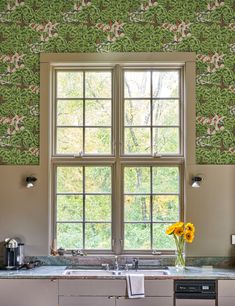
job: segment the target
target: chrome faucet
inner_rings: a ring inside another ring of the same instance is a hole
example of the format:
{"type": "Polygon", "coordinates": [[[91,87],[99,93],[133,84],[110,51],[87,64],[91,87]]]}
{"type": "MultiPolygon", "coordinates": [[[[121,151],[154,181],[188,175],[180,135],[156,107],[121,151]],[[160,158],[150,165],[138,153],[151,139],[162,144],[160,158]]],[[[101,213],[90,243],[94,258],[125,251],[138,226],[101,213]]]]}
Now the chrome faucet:
{"type": "Polygon", "coordinates": [[[118,271],[119,269],[118,256],[115,256],[114,269],[114,270],[118,271]]]}

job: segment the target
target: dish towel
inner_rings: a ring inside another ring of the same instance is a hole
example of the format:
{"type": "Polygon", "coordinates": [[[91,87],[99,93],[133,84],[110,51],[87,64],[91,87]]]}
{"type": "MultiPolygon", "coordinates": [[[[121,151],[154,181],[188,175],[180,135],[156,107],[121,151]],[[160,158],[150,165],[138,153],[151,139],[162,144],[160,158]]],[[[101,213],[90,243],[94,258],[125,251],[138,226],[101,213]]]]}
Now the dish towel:
{"type": "Polygon", "coordinates": [[[131,298],[143,298],[145,297],[144,282],[144,274],[128,274],[126,275],[127,285],[128,297],[131,298]]]}

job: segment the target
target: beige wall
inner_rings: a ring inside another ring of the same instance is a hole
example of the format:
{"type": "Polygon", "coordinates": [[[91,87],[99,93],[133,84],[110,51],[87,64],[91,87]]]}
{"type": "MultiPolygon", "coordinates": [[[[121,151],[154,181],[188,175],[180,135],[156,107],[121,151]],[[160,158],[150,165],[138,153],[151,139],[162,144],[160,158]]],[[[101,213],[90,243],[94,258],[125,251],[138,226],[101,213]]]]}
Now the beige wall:
{"type": "Polygon", "coordinates": [[[187,254],[191,256],[228,256],[235,255],[235,246],[231,246],[231,234],[235,234],[235,166],[219,166],[193,165],[188,168],[188,171],[186,189],[187,194],[186,213],[187,220],[191,220],[196,226],[197,231],[195,240],[192,245],[189,245],[187,249],[187,254]],[[197,173],[203,174],[204,178],[200,188],[192,188],[189,183],[192,175],[199,174],[197,173]]]}

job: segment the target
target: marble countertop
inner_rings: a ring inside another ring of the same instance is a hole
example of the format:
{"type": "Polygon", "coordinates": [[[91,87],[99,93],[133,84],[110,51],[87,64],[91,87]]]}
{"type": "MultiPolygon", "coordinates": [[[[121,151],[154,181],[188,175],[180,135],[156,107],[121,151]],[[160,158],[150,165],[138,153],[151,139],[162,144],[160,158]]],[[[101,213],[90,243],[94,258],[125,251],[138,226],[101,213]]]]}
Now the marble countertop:
{"type": "MultiPolygon", "coordinates": [[[[66,266],[42,266],[30,270],[26,270],[10,271],[0,270],[0,279],[111,279],[125,279],[125,274],[118,276],[113,275],[104,271],[95,271],[94,276],[90,272],[87,276],[86,270],[84,270],[84,274],[79,272],[79,275],[66,275],[65,272],[66,266]]],[[[152,274],[150,269],[145,276],[145,279],[197,279],[235,279],[235,268],[225,269],[202,267],[186,267],[186,269],[181,271],[177,271],[175,267],[169,267],[167,275],[160,275],[154,274],[154,269],[152,274]]],[[[137,273],[143,273],[141,270],[137,273]]],[[[132,271],[127,272],[132,274],[132,271]]]]}

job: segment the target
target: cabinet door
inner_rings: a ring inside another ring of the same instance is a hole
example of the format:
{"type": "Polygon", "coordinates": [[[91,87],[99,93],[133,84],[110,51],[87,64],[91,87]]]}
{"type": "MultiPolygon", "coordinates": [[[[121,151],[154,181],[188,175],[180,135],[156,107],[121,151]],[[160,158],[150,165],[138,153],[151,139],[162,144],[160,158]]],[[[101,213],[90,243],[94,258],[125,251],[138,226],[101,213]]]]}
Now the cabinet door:
{"type": "Polygon", "coordinates": [[[0,306],[58,306],[58,281],[45,280],[13,279],[0,279],[0,306]]]}
{"type": "Polygon", "coordinates": [[[138,299],[130,299],[122,297],[120,297],[116,299],[116,306],[157,306],[155,305],[164,306],[173,306],[173,297],[149,297],[138,299]]]}
{"type": "Polygon", "coordinates": [[[59,305],[62,306],[105,306],[115,306],[115,297],[66,297],[63,296],[59,297],[59,305]]]}
{"type": "Polygon", "coordinates": [[[235,304],[235,297],[218,297],[218,306],[234,306],[235,304]]]}

